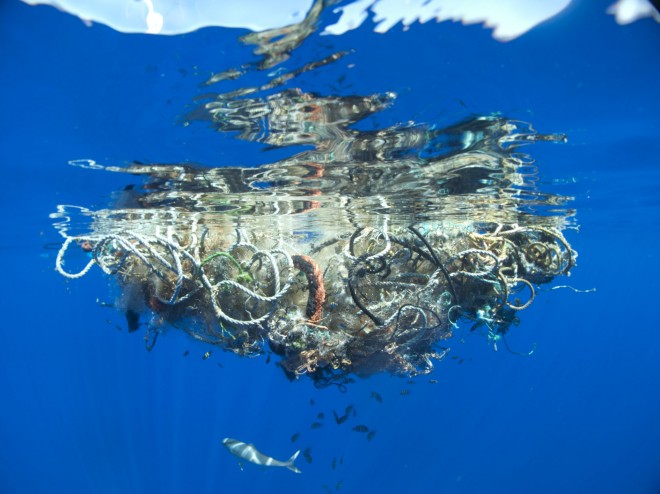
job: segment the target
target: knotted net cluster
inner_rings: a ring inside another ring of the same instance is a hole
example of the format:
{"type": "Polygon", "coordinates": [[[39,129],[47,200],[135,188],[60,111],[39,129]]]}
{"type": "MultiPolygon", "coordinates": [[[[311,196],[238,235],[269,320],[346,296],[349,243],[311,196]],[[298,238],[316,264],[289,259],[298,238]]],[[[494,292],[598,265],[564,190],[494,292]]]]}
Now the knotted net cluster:
{"type": "Polygon", "coordinates": [[[434,360],[442,359],[448,350],[443,344],[462,320],[494,341],[503,336],[517,320],[517,313],[531,305],[539,286],[568,273],[575,263],[576,255],[558,229],[489,223],[484,224],[427,222],[408,227],[398,226],[360,227],[307,245],[304,253],[292,238],[287,241],[256,230],[217,228],[192,220],[186,229],[156,226],[150,231],[147,222],[138,230],[67,237],[58,255],[55,269],[68,278],[81,278],[95,265],[115,279],[122,291],[131,295],[125,310],[138,314],[151,313],[147,334],[152,346],[158,334],[170,327],[181,329],[195,338],[241,355],[250,356],[271,351],[281,357],[279,364],[291,379],[307,373],[319,384],[339,382],[351,373],[363,375],[384,371],[409,376],[431,372],[434,360]],[[89,255],[86,265],[76,273],[65,269],[65,259],[77,255],[89,255]]]}

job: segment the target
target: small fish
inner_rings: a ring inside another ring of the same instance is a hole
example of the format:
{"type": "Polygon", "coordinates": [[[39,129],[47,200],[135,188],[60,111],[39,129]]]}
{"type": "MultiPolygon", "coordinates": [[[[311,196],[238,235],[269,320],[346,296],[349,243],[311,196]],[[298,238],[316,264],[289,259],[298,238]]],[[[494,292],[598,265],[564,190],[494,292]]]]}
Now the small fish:
{"type": "Polygon", "coordinates": [[[375,437],[376,436],[376,432],[375,430],[371,430],[367,433],[367,435],[366,437],[368,441],[372,441],[375,437]]]}
{"type": "Polygon", "coordinates": [[[322,427],[322,424],[319,422],[313,422],[310,427],[314,430],[318,429],[322,427]]]}
{"type": "Polygon", "coordinates": [[[310,464],[312,463],[313,459],[311,455],[311,449],[312,448],[308,447],[302,453],[305,460],[310,464]]]}
{"type": "Polygon", "coordinates": [[[219,361],[217,364],[219,368],[223,368],[223,366],[219,361]]]}
{"type": "Polygon", "coordinates": [[[345,414],[348,415],[349,415],[354,411],[354,407],[351,403],[351,405],[347,406],[345,410],[345,414]]]}
{"type": "Polygon", "coordinates": [[[183,354],[184,358],[185,357],[189,355],[189,350],[186,350],[183,354]]]}
{"type": "Polygon", "coordinates": [[[206,360],[211,357],[212,351],[208,351],[204,353],[202,357],[203,360],[206,360]]]}
{"type": "Polygon", "coordinates": [[[269,364],[271,360],[271,352],[269,352],[266,359],[266,364],[269,364]]]}
{"type": "Polygon", "coordinates": [[[365,425],[358,425],[354,427],[353,426],[353,430],[357,432],[364,433],[368,432],[369,430],[369,428],[365,425]]]}
{"type": "Polygon", "coordinates": [[[335,490],[338,491],[343,487],[343,480],[342,482],[341,480],[336,483],[335,490]]]}
{"type": "Polygon", "coordinates": [[[378,403],[382,403],[383,401],[381,395],[375,391],[372,391],[371,393],[371,397],[378,403]]]}
{"type": "Polygon", "coordinates": [[[407,381],[408,386],[409,385],[413,385],[417,383],[413,380],[411,379],[407,381]]]}
{"type": "Polygon", "coordinates": [[[321,412],[317,414],[317,417],[319,420],[323,420],[325,418],[325,414],[322,412],[321,412]]]}
{"type": "Polygon", "coordinates": [[[410,394],[410,390],[406,389],[404,389],[400,391],[400,395],[405,396],[409,395],[410,394]]]}
{"type": "Polygon", "coordinates": [[[437,384],[439,381],[435,379],[429,379],[429,383],[432,384],[437,384]]]}
{"type": "Polygon", "coordinates": [[[336,469],[337,461],[336,457],[333,457],[331,466],[334,471],[336,469]]]}
{"type": "Polygon", "coordinates": [[[315,401],[314,399],[310,399],[310,406],[315,406],[315,401]]]}
{"type": "Polygon", "coordinates": [[[299,439],[300,435],[300,433],[294,433],[291,437],[291,442],[294,443],[299,439]]]}
{"type": "Polygon", "coordinates": [[[286,462],[279,461],[260,452],[252,444],[248,444],[229,438],[222,439],[222,444],[227,447],[230,453],[239,458],[262,466],[269,466],[284,467],[296,473],[302,473],[293,463],[301,451],[296,451],[286,462]]]}
{"type": "Polygon", "coordinates": [[[335,422],[339,425],[345,422],[349,417],[349,415],[338,416],[338,414],[333,409],[333,413],[335,418],[335,422]]]}

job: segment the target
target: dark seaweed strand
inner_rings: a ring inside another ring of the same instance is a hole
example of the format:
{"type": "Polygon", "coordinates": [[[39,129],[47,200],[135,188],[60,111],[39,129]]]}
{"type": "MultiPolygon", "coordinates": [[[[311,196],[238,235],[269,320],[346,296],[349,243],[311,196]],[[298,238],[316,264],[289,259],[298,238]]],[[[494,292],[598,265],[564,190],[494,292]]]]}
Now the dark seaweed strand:
{"type": "Polygon", "coordinates": [[[423,243],[429,251],[432,256],[435,263],[440,268],[444,275],[448,284],[449,289],[454,299],[454,302],[458,305],[460,305],[459,301],[454,288],[453,283],[448,272],[440,260],[432,247],[428,242],[415,227],[409,225],[408,229],[418,237],[423,243]]]}

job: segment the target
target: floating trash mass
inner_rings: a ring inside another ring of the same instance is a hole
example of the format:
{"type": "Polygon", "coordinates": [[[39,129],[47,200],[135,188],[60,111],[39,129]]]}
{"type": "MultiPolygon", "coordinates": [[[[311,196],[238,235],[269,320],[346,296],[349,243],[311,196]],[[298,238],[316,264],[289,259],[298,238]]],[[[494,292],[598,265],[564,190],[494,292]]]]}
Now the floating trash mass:
{"type": "MultiPolygon", "coordinates": [[[[561,232],[573,223],[567,198],[539,191],[535,162],[519,148],[536,141],[565,141],[564,134],[537,134],[529,124],[496,116],[473,116],[451,125],[410,124],[360,131],[353,125],[393,104],[396,94],[326,96],[294,88],[272,91],[303,73],[335,62],[347,54],[341,52],[272,78],[267,84],[210,96],[187,116],[187,125],[208,121],[217,132],[235,132],[238,138],[274,146],[304,145],[309,149],[279,161],[252,168],[133,163],[123,167],[101,165],[91,160],[75,160],[77,166],[144,177],[143,183],[125,189],[113,207],[96,211],[62,204],[52,216],[64,241],[56,260],[56,271],[68,278],[80,278],[96,267],[115,280],[123,294],[116,306],[131,316],[131,329],[140,328],[139,316],[150,313],[146,340],[151,350],[159,333],[175,327],[206,343],[242,355],[275,354],[289,379],[308,374],[318,386],[350,382],[349,374],[366,375],[381,372],[410,376],[428,373],[450,350],[443,345],[460,323],[485,336],[495,349],[518,321],[518,314],[532,304],[539,287],[571,271],[577,256],[561,232]]],[[[277,51],[271,39],[253,35],[248,42],[260,44],[265,63],[252,68],[265,71],[287,57],[286,51],[277,51]]],[[[218,74],[206,83],[210,85],[240,77],[243,69],[218,74]]]]}

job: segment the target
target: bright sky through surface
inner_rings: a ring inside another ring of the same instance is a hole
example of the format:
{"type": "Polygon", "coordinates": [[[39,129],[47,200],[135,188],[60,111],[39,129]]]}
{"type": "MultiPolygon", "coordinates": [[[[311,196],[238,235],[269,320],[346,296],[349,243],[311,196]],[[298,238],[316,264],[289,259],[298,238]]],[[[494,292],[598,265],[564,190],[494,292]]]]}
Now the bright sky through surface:
{"type": "Polygon", "coordinates": [[[312,4],[312,0],[286,0],[277,2],[260,0],[222,1],[188,0],[99,0],[91,2],[87,0],[23,0],[30,4],[48,4],[86,20],[106,25],[120,32],[173,35],[191,32],[201,28],[214,26],[219,27],[245,28],[255,31],[277,28],[301,22],[312,4]]]}
{"type": "MultiPolygon", "coordinates": [[[[120,32],[174,35],[212,26],[242,28],[258,31],[283,27],[301,22],[313,4],[312,0],[286,0],[275,2],[263,0],[244,0],[240,2],[192,0],[184,2],[177,0],[101,0],[93,2],[86,0],[22,0],[29,4],[48,4],[75,15],[84,20],[104,24],[120,32]]],[[[423,23],[433,19],[439,22],[449,20],[466,24],[482,23],[493,30],[493,37],[500,41],[510,41],[561,12],[570,4],[570,0],[545,0],[541,1],[503,0],[495,3],[488,0],[357,0],[334,10],[342,15],[336,23],[325,27],[323,34],[339,35],[358,27],[371,15],[376,23],[375,32],[385,33],[400,22],[406,27],[417,21],[423,23]]],[[[626,24],[641,18],[651,16],[660,19],[648,0],[620,0],[608,9],[619,24],[626,24]]]]}

